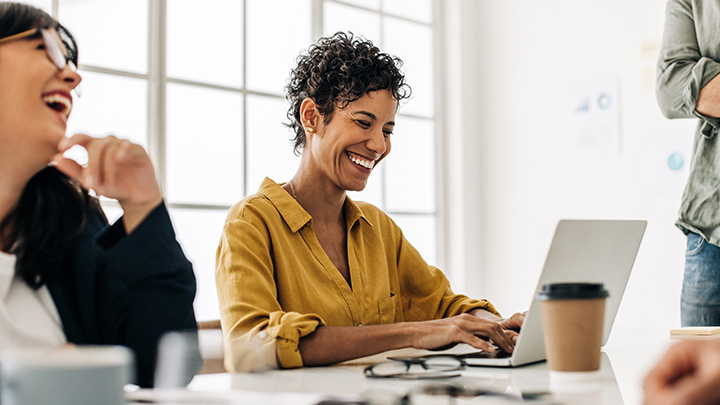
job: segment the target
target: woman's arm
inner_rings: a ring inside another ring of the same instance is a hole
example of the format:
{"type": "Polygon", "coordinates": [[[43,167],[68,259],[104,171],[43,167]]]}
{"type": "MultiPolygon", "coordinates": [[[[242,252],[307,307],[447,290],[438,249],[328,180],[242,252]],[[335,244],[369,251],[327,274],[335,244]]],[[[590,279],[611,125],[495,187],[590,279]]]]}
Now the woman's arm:
{"type": "Polygon", "coordinates": [[[378,210],[367,207],[364,212],[377,212],[371,220],[381,232],[388,256],[387,260],[391,265],[390,278],[397,277],[404,319],[411,321],[392,324],[355,327],[342,327],[322,326],[300,340],[299,347],[304,365],[323,365],[376,354],[384,351],[410,347],[420,349],[433,349],[456,343],[466,343],[476,348],[488,351],[495,350],[485,339],[490,339],[505,351],[512,352],[514,347],[513,338],[514,332],[510,333],[505,329],[514,325],[494,314],[491,305],[485,301],[474,300],[452,293],[447,280],[439,270],[429,266],[403,236],[402,231],[388,218],[378,210]]]}
{"type": "MultiPolygon", "coordinates": [[[[95,309],[99,316],[99,331],[102,343],[123,344],[135,350],[138,382],[143,387],[152,386],[154,375],[157,347],[160,337],[167,332],[179,330],[195,330],[197,326],[193,308],[196,286],[193,270],[176,239],[166,207],[162,204],[148,214],[131,234],[113,238],[113,229],[123,225],[117,224],[102,236],[97,242],[104,248],[103,261],[106,267],[98,274],[95,309]]],[[[190,370],[186,383],[190,380],[195,370],[190,370]]]]}
{"type": "MultiPolygon", "coordinates": [[[[276,262],[281,259],[272,254],[278,253],[277,246],[288,245],[293,233],[286,234],[285,226],[275,207],[266,199],[250,197],[229,210],[216,255],[216,281],[225,347],[225,364],[228,371],[238,372],[271,367],[290,368],[303,366],[303,360],[298,349],[298,343],[302,337],[312,333],[323,321],[319,316],[309,312],[301,313],[284,308],[280,303],[278,293],[280,289],[276,281],[276,262]],[[248,353],[262,351],[261,359],[248,361],[248,353]],[[272,227],[281,229],[276,231],[271,238],[272,227]]],[[[304,293],[301,288],[288,288],[288,293],[304,293]]],[[[302,266],[293,266],[297,273],[302,274],[302,266]]]]}
{"type": "Polygon", "coordinates": [[[478,349],[491,352],[495,350],[485,339],[490,339],[504,351],[513,352],[514,344],[500,324],[468,313],[448,318],[421,322],[408,322],[386,325],[376,325],[352,327],[344,327],[322,326],[317,328],[315,332],[301,339],[299,345],[304,365],[322,365],[340,362],[400,348],[433,349],[455,343],[466,343],[478,349]]]}
{"type": "MultiPolygon", "coordinates": [[[[398,226],[388,219],[390,223],[385,225],[383,221],[378,220],[377,222],[391,228],[394,232],[385,232],[392,234],[397,253],[396,262],[403,308],[404,320],[408,321],[419,321],[444,318],[453,319],[458,315],[467,313],[501,327],[512,344],[517,340],[517,333],[520,329],[524,320],[524,314],[515,314],[508,318],[502,318],[492,305],[486,300],[472,299],[466,296],[454,293],[450,287],[448,280],[440,270],[427,264],[416,249],[407,240],[398,226]]],[[[423,334],[422,330],[417,332],[423,334]]]]}
{"type": "MultiPolygon", "coordinates": [[[[197,329],[192,305],[196,288],[192,267],[178,243],[158,185],[150,158],[141,146],[112,136],[95,138],[82,134],[77,134],[69,138],[63,138],[58,145],[58,154],[53,157],[56,168],[80,183],[85,188],[94,190],[97,194],[118,200],[124,212],[123,218],[100,237],[97,242],[104,249],[101,254],[103,266],[91,288],[98,323],[92,343],[110,343],[127,345],[133,349],[137,359],[138,381],[141,386],[152,386],[156,352],[159,338],[167,331],[197,329]],[[63,153],[75,145],[83,147],[88,153],[88,164],[84,167],[72,160],[64,157],[63,153]]],[[[85,256],[83,260],[94,260],[85,256]]]]}

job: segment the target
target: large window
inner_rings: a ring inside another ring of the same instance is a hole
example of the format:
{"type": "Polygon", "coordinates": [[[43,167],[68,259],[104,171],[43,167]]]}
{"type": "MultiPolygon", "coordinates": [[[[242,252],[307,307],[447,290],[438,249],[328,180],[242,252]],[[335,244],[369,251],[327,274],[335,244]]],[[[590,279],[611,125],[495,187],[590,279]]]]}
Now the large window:
{"type": "MultiPolygon", "coordinates": [[[[389,213],[428,262],[435,263],[437,255],[436,156],[436,122],[434,89],[432,0],[204,0],[38,0],[29,2],[55,15],[75,36],[79,44],[80,70],[83,77],[83,95],[76,102],[67,133],[83,132],[96,136],[111,134],[145,145],[154,160],[179,239],[195,268],[199,288],[195,306],[198,319],[219,318],[214,276],[215,254],[227,210],[246,195],[254,193],[265,176],[282,183],[293,176],[300,158],[294,156],[289,131],[283,124],[287,107],[283,89],[297,55],[318,37],[347,30],[372,40],[383,50],[403,59],[413,97],[399,108],[391,155],[374,172],[365,191],[351,194],[351,198],[372,202],[389,213]]],[[[112,220],[122,214],[117,203],[102,201],[112,220]]]]}

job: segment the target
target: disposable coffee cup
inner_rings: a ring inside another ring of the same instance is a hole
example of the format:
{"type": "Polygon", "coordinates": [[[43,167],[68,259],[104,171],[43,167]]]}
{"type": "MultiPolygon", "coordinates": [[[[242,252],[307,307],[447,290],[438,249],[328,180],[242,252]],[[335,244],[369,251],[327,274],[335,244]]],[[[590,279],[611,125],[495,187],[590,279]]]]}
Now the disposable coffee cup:
{"type": "Polygon", "coordinates": [[[602,284],[590,283],[556,283],[543,285],[542,289],[538,292],[537,297],[541,302],[542,317],[546,354],[549,370],[557,372],[590,372],[599,370],[600,366],[605,307],[605,301],[609,294],[602,284]]]}
{"type": "Polygon", "coordinates": [[[42,404],[65,405],[125,405],[123,386],[131,382],[134,368],[134,355],[128,348],[120,346],[86,346],[84,347],[69,347],[42,354],[14,353],[4,352],[0,359],[0,396],[2,405],[38,405],[42,404]]]}

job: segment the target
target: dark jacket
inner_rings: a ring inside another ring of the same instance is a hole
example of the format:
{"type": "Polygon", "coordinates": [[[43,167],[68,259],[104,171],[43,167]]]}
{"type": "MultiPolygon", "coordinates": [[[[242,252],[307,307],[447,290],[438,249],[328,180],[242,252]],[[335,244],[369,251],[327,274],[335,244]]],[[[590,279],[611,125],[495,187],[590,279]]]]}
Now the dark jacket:
{"type": "Polygon", "coordinates": [[[114,344],[127,346],[135,352],[137,384],[144,387],[152,387],[158,340],[163,333],[173,330],[197,330],[193,302],[196,290],[196,283],[191,263],[187,260],[177,240],[165,205],[161,204],[128,236],[121,219],[109,228],[104,217],[98,214],[90,217],[79,242],[72,249],[61,271],[46,282],[59,314],[67,340],[78,345],[97,344],[114,344]]]}

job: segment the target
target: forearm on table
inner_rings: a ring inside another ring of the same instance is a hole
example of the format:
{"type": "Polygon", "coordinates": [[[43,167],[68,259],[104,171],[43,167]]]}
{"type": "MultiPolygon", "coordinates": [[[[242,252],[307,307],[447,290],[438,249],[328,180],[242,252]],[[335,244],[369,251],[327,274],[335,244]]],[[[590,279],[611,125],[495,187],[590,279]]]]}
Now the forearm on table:
{"type": "Polygon", "coordinates": [[[695,109],[700,114],[711,117],[720,117],[720,75],[717,75],[700,90],[695,109]]]}
{"type": "Polygon", "coordinates": [[[413,331],[414,323],[398,323],[387,325],[375,325],[351,327],[331,326],[320,326],[311,334],[302,338],[299,343],[299,349],[305,366],[330,364],[372,355],[390,350],[411,347],[411,336],[418,332],[413,331]]]}

